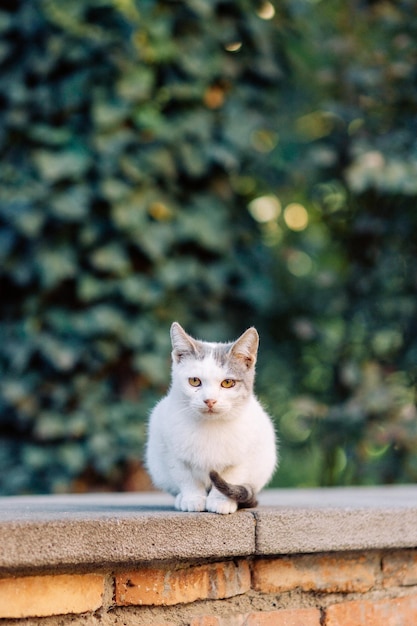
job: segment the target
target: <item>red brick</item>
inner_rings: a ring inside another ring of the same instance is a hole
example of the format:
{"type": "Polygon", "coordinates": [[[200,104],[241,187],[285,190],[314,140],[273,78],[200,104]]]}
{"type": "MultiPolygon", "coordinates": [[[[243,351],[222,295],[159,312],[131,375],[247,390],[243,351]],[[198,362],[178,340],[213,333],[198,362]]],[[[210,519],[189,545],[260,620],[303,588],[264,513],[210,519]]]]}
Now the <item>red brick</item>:
{"type": "Polygon", "coordinates": [[[102,598],[104,590],[104,576],[93,574],[73,575],[59,575],[15,577],[0,580],[0,618],[42,617],[65,614],[77,614],[95,610],[102,606],[102,598]]]}
{"type": "Polygon", "coordinates": [[[320,610],[315,608],[305,608],[303,609],[286,609],[269,612],[259,612],[249,614],[243,626],[320,626],[320,610]]]}
{"type": "Polygon", "coordinates": [[[188,568],[180,569],[145,568],[140,570],[116,575],[116,604],[120,606],[137,605],[172,605],[180,603],[188,603],[202,599],[222,599],[245,593],[250,589],[250,572],[248,563],[244,560],[237,562],[227,562],[194,566],[188,568]]]}
{"type": "Polygon", "coordinates": [[[384,578],[383,583],[385,587],[394,586],[410,586],[417,585],[417,550],[401,550],[388,554],[383,558],[382,569],[384,578]]]}
{"type": "Polygon", "coordinates": [[[353,601],[333,605],[327,608],[326,612],[324,626],[416,626],[417,622],[417,595],[393,599],[353,601]]]}
{"type": "Polygon", "coordinates": [[[298,588],[304,591],[341,592],[366,592],[374,586],[379,565],[378,557],[361,554],[347,555],[336,554],[336,556],[326,555],[310,555],[257,560],[253,566],[253,585],[255,590],[266,593],[273,593],[287,591],[298,588]]]}

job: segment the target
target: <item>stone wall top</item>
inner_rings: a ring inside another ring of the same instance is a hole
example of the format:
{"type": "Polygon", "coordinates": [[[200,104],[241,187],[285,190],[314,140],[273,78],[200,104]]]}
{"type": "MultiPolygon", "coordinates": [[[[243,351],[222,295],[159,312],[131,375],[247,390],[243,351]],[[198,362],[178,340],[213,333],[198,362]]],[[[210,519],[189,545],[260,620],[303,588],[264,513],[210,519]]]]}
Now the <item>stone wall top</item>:
{"type": "Polygon", "coordinates": [[[259,507],[225,516],[208,513],[183,513],[173,510],[173,498],[158,493],[134,494],[96,494],[53,496],[32,496],[0,498],[0,576],[19,572],[84,570],[124,566],[159,560],[187,560],[258,555],[270,555],[370,549],[417,547],[417,486],[405,486],[282,490],[268,490],[261,494],[259,507]]]}

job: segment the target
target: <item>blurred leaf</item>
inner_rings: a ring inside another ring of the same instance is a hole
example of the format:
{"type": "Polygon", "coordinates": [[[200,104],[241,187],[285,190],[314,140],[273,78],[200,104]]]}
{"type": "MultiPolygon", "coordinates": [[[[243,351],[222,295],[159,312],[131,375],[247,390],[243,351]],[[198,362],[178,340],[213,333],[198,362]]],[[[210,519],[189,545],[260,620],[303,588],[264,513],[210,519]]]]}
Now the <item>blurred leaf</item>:
{"type": "Polygon", "coordinates": [[[112,281],[99,279],[89,274],[83,273],[78,277],[77,286],[77,294],[81,301],[86,302],[91,302],[95,300],[99,300],[104,297],[111,296],[115,290],[115,286],[112,281]]]}
{"type": "Polygon", "coordinates": [[[124,201],[120,201],[113,206],[112,215],[115,225],[120,228],[128,232],[142,232],[146,225],[146,220],[147,216],[145,210],[147,203],[147,193],[138,190],[134,195],[124,201]]]}
{"type": "Polygon", "coordinates": [[[47,182],[52,183],[65,179],[78,179],[85,174],[90,166],[90,157],[85,151],[75,150],[67,150],[59,152],[52,152],[44,150],[37,150],[32,153],[33,160],[38,169],[40,174],[47,182]]]}
{"type": "Polygon", "coordinates": [[[119,289],[121,294],[128,302],[144,306],[154,306],[163,299],[164,293],[160,286],[154,281],[150,280],[143,276],[137,276],[131,275],[122,280],[119,284],[119,289]]]}
{"type": "Polygon", "coordinates": [[[165,385],[168,377],[168,368],[167,359],[160,355],[150,353],[140,354],[135,358],[135,365],[138,370],[144,373],[153,384],[160,385],[165,385]]]}
{"type": "Polygon", "coordinates": [[[130,269],[130,262],[126,253],[122,246],[116,243],[112,243],[95,250],[90,256],[90,263],[98,270],[108,272],[118,275],[126,275],[130,269]]]}
{"type": "Polygon", "coordinates": [[[44,224],[45,218],[44,212],[41,209],[35,208],[29,198],[20,193],[16,193],[14,199],[10,201],[5,200],[0,208],[3,217],[11,222],[14,226],[17,232],[27,237],[35,237],[39,235],[44,224]]]}
{"type": "Polygon", "coordinates": [[[43,286],[48,289],[56,286],[60,282],[66,279],[75,277],[77,269],[75,254],[73,250],[68,246],[51,250],[41,245],[36,255],[36,264],[43,286]]]}
{"type": "Polygon", "coordinates": [[[111,129],[120,125],[126,118],[128,114],[128,109],[123,102],[108,102],[104,100],[95,102],[93,110],[93,120],[100,129],[105,130],[111,129]]]}
{"type": "Polygon", "coordinates": [[[116,86],[118,95],[124,100],[131,102],[147,101],[150,99],[155,78],[152,70],[144,66],[140,66],[136,67],[132,67],[123,73],[116,86]]]}
{"type": "Polygon", "coordinates": [[[79,355],[76,346],[67,342],[60,341],[56,337],[49,335],[41,334],[38,339],[41,352],[58,371],[67,371],[72,369],[78,360],[79,355]]]}
{"type": "Polygon", "coordinates": [[[67,191],[60,194],[55,194],[52,199],[50,206],[51,213],[57,217],[67,221],[79,221],[88,215],[89,207],[89,202],[91,198],[88,187],[81,185],[71,186],[67,191]]]}
{"type": "Polygon", "coordinates": [[[58,128],[44,124],[34,124],[29,129],[31,139],[32,139],[45,145],[59,146],[68,144],[71,139],[71,133],[69,129],[64,127],[58,128]]]}

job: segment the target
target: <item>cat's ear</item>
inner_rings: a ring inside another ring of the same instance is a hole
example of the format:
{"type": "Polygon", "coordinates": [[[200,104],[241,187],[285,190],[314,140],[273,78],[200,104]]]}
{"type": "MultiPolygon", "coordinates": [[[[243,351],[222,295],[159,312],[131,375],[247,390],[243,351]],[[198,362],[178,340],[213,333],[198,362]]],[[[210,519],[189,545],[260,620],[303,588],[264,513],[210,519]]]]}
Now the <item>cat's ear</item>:
{"type": "Polygon", "coordinates": [[[240,336],[234,343],[231,348],[230,353],[234,358],[243,362],[245,366],[249,369],[255,365],[259,343],[259,337],[258,333],[254,327],[251,327],[240,336]]]}
{"type": "Polygon", "coordinates": [[[178,322],[173,322],[170,332],[173,351],[172,352],[172,356],[178,364],[184,356],[189,355],[195,355],[197,352],[197,347],[192,337],[187,334],[178,322]]]}

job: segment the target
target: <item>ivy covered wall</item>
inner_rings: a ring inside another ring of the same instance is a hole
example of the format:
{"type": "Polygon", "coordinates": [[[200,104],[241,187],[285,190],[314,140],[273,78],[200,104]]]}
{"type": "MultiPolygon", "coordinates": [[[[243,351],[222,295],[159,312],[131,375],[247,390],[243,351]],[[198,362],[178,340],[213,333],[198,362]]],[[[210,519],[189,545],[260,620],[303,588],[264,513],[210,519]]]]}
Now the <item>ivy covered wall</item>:
{"type": "Polygon", "coordinates": [[[149,407],[164,393],[169,379],[169,325],[176,318],[192,333],[206,339],[229,340],[254,323],[262,334],[257,391],[276,419],[283,459],[276,484],[327,484],[417,479],[417,434],[414,389],[417,350],[416,323],[416,97],[417,20],[413,3],[358,3],[352,8],[342,3],[220,1],[48,0],[16,0],[4,3],[0,11],[0,154],[0,315],[0,492],[9,493],[135,488],[149,407]]]}

